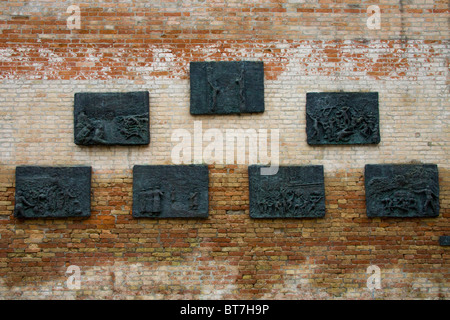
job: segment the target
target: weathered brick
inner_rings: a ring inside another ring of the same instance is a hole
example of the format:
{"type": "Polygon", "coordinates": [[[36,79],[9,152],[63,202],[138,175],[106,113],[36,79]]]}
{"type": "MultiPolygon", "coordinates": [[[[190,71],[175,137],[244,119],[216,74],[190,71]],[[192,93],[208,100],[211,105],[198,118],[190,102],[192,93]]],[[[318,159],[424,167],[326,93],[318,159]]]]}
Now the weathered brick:
{"type": "Polygon", "coordinates": [[[299,1],[263,2],[193,1],[181,7],[178,2],[154,1],[150,7],[142,0],[98,5],[94,0],[81,3],[81,30],[67,30],[66,2],[36,1],[25,6],[17,2],[3,1],[0,5],[2,31],[0,49],[0,298],[65,298],[72,299],[107,298],[124,299],[142,297],[151,299],[232,298],[256,299],[349,298],[355,299],[404,298],[449,299],[450,257],[446,248],[438,245],[439,236],[449,234],[450,180],[448,157],[448,133],[445,116],[448,111],[448,8],[445,2],[410,1],[399,6],[396,0],[381,4],[381,30],[368,30],[366,5],[327,1],[317,4],[299,1]],[[247,164],[210,164],[210,212],[207,220],[132,219],[132,165],[137,164],[171,164],[172,134],[176,129],[185,129],[193,135],[193,122],[202,120],[203,131],[210,129],[275,129],[280,129],[280,163],[288,165],[321,164],[325,169],[326,214],[323,219],[278,221],[274,219],[255,221],[249,218],[247,164]],[[150,91],[151,143],[144,147],[81,148],[73,143],[73,94],[84,91],[131,91],[150,91]],[[24,164],[55,165],[91,165],[93,169],[91,218],[82,220],[44,219],[21,221],[14,218],[14,167],[24,164]],[[226,60],[263,60],[265,68],[265,113],[258,115],[199,118],[189,116],[189,61],[226,60]],[[370,219],[366,217],[363,168],[366,163],[385,163],[414,162],[435,163],[439,166],[441,215],[434,219],[370,219]],[[379,91],[381,142],[377,147],[313,147],[306,143],[304,106],[306,91],[379,91]],[[82,289],[75,293],[60,285],[67,280],[66,270],[69,265],[79,265],[83,276],[82,289]],[[371,293],[366,286],[367,268],[372,264],[381,268],[382,288],[371,293]]]}

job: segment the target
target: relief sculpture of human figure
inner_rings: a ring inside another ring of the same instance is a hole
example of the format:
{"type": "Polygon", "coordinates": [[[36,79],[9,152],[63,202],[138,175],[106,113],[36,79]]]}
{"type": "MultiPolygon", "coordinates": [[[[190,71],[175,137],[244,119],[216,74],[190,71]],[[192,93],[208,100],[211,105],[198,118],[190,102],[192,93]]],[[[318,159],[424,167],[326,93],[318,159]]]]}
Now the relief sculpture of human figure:
{"type": "Polygon", "coordinates": [[[78,131],[76,138],[76,140],[82,143],[86,143],[90,141],[91,140],[90,136],[93,129],[93,127],[85,112],[81,112],[79,116],[78,117],[78,121],[76,125],[76,127],[78,131]]]}
{"type": "Polygon", "coordinates": [[[158,186],[156,189],[152,191],[153,199],[153,208],[152,212],[155,213],[160,213],[161,211],[161,198],[163,195],[163,193],[158,186]]]}
{"type": "Polygon", "coordinates": [[[311,212],[315,212],[317,209],[316,205],[317,206],[319,202],[323,197],[322,195],[316,193],[312,193],[309,198],[310,202],[310,210],[311,212]]]}
{"type": "Polygon", "coordinates": [[[18,191],[17,195],[16,204],[15,209],[16,207],[16,212],[17,216],[21,217],[25,215],[24,214],[26,207],[34,207],[34,204],[28,202],[21,191],[18,191]]]}
{"type": "Polygon", "coordinates": [[[198,192],[195,192],[190,195],[190,210],[197,210],[198,208],[198,192]]]}
{"type": "Polygon", "coordinates": [[[77,128],[79,131],[77,135],[76,140],[83,144],[92,143],[90,142],[99,143],[105,143],[104,128],[104,123],[100,120],[91,121],[84,112],[81,112],[78,118],[77,128]]]}
{"type": "Polygon", "coordinates": [[[149,214],[153,215],[161,212],[161,197],[163,196],[163,192],[158,187],[154,189],[148,189],[150,190],[144,189],[141,193],[141,200],[142,198],[141,208],[142,214],[149,214]]]}
{"type": "Polygon", "coordinates": [[[41,216],[44,216],[46,213],[48,205],[48,191],[46,192],[43,190],[38,196],[38,200],[36,205],[35,208],[35,213],[41,216]]]}
{"type": "Polygon", "coordinates": [[[81,208],[81,204],[77,198],[77,196],[74,190],[72,188],[68,190],[67,194],[68,196],[71,200],[71,208],[72,212],[76,215],[80,215],[82,212],[81,208]]]}
{"type": "Polygon", "coordinates": [[[213,96],[212,97],[211,112],[215,112],[215,110],[217,103],[217,96],[218,96],[220,92],[220,88],[216,85],[213,84],[213,82],[210,77],[212,75],[213,71],[212,67],[211,65],[207,65],[207,81],[210,86],[211,87],[213,96]]]}

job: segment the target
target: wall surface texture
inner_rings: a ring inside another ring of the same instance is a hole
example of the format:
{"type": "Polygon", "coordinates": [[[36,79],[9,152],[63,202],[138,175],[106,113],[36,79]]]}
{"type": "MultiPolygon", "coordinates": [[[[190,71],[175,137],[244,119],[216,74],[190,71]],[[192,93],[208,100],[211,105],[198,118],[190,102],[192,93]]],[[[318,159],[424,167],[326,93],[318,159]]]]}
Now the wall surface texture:
{"type": "Polygon", "coordinates": [[[19,1],[0,1],[0,299],[84,299],[88,298],[203,299],[450,299],[450,250],[439,244],[439,236],[450,235],[450,141],[449,7],[448,0],[303,0],[239,1],[203,0],[19,1]],[[198,134],[212,128],[225,134],[228,129],[266,129],[269,137],[274,128],[279,130],[279,163],[283,165],[324,165],[326,210],[324,219],[250,219],[247,165],[255,163],[218,161],[209,165],[209,217],[205,219],[136,219],[132,217],[132,170],[134,165],[173,164],[172,152],[177,143],[171,135],[179,129],[198,134]],[[150,144],[146,146],[78,146],[73,143],[73,95],[78,92],[120,92],[148,90],[150,97],[150,144]],[[14,217],[15,169],[19,165],[65,166],[74,165],[92,166],[91,218],[84,219],[18,219],[14,217]],[[364,183],[364,164],[431,163],[439,165],[440,215],[436,218],[367,218],[364,183]],[[193,116],[189,114],[189,61],[237,61],[264,61],[264,114],[193,116]],[[341,91],[379,92],[381,142],[377,145],[349,146],[309,146],[306,142],[306,92],[341,91]],[[80,289],[67,288],[67,268],[73,264],[81,269],[80,289]],[[382,289],[369,290],[367,267],[379,266],[382,289]],[[369,29],[367,8],[372,5],[380,7],[381,29],[369,29]],[[68,29],[67,20],[73,11],[65,12],[70,5],[80,6],[80,29],[68,29]]]}

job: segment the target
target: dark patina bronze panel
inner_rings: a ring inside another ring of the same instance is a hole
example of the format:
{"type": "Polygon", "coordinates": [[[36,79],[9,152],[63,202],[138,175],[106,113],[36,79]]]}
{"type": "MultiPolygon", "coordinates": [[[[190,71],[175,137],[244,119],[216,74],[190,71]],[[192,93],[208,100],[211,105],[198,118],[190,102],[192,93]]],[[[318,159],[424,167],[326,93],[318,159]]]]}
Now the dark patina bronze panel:
{"type": "Polygon", "coordinates": [[[16,168],[16,180],[15,209],[14,213],[17,218],[42,218],[89,217],[90,215],[91,167],[51,167],[29,166],[20,166],[16,168]]]}

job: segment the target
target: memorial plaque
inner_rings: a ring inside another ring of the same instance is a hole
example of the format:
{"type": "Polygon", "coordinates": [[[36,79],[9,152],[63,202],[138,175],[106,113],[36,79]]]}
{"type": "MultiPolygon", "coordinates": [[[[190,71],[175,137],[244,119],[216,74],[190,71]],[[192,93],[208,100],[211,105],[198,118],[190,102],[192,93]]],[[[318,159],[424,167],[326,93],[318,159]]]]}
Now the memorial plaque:
{"type": "Polygon", "coordinates": [[[439,244],[442,246],[450,246],[450,236],[441,236],[439,239],[439,244]]]}
{"type": "Polygon", "coordinates": [[[367,215],[370,217],[437,217],[439,214],[439,193],[438,170],[436,165],[430,164],[419,165],[405,164],[398,164],[394,165],[365,165],[365,184],[367,215]]]}
{"type": "Polygon", "coordinates": [[[377,144],[380,142],[378,101],[378,92],[325,92],[321,93],[311,92],[306,94],[306,123],[307,143],[311,145],[322,145],[333,144],[337,145],[350,144],[377,144]]]}
{"type": "Polygon", "coordinates": [[[208,186],[209,182],[208,169],[207,165],[138,165],[133,167],[133,217],[138,218],[148,217],[149,218],[207,218],[209,201],[208,194],[208,186]]]}
{"type": "Polygon", "coordinates": [[[149,96],[148,92],[129,92],[125,93],[76,93],[74,100],[74,136],[75,144],[80,145],[144,145],[149,144],[150,139],[149,130],[149,96]]]}
{"type": "Polygon", "coordinates": [[[261,165],[250,165],[248,171],[249,175],[250,209],[250,217],[255,218],[317,218],[324,217],[325,209],[324,171],[322,165],[298,166],[280,166],[277,175],[260,175],[261,165]]]}
{"type": "Polygon", "coordinates": [[[243,61],[232,61],[228,62],[190,62],[190,89],[191,93],[190,102],[190,113],[194,115],[219,114],[259,113],[264,112],[264,71],[263,62],[243,61]]]}
{"type": "Polygon", "coordinates": [[[83,217],[89,217],[91,203],[90,199],[91,179],[91,167],[51,167],[29,166],[20,166],[16,168],[16,181],[15,204],[14,216],[18,218],[48,218],[83,217]]]}

